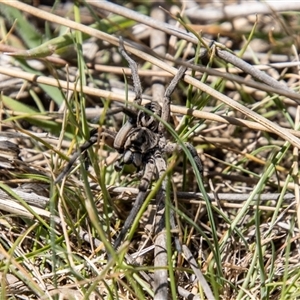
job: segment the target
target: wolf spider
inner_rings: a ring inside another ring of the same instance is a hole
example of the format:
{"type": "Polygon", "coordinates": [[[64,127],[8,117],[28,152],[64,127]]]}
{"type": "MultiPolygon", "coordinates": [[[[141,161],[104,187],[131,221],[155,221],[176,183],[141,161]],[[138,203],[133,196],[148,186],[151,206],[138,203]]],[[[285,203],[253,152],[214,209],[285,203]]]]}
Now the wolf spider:
{"type": "MultiPolygon", "coordinates": [[[[120,171],[124,165],[128,165],[133,164],[137,169],[141,175],[140,183],[138,188],[139,192],[135,201],[132,209],[114,243],[114,248],[117,249],[123,240],[129,228],[131,227],[136,216],[147,196],[147,192],[150,188],[153,179],[162,178],[166,172],[167,166],[165,156],[174,152],[182,150],[180,145],[166,141],[164,122],[169,122],[170,112],[170,98],[178,83],[184,75],[187,67],[181,66],[165,91],[163,99],[162,108],[158,102],[152,101],[144,105],[144,109],[138,109],[142,104],[142,89],[136,62],[129,56],[125,50],[121,37],[120,42],[119,50],[121,54],[127,61],[131,70],[135,95],[133,108],[124,107],[123,111],[128,117],[126,122],[116,134],[104,131],[101,135],[105,137],[108,136],[113,139],[113,148],[119,152],[119,157],[115,165],[115,170],[120,171]]],[[[79,151],[74,154],[61,174],[57,177],[56,182],[59,182],[69,171],[79,155],[91,146],[98,140],[97,131],[93,129],[90,139],[79,148],[79,151]]],[[[199,157],[194,147],[188,143],[184,143],[192,156],[200,173],[202,173],[202,165],[199,157]]],[[[164,199],[165,193],[165,183],[163,182],[156,197],[160,199],[164,199]]]]}

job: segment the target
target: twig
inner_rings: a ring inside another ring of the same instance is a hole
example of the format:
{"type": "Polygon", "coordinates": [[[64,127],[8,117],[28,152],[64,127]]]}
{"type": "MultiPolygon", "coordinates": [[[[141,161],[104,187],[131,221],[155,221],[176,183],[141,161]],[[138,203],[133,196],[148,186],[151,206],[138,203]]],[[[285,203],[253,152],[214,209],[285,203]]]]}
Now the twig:
{"type": "Polygon", "coordinates": [[[105,10],[130,19],[149,26],[155,29],[157,29],[171,35],[177,36],[177,37],[190,42],[197,43],[199,42],[194,35],[185,31],[181,29],[160,21],[134,11],[123,6],[118,5],[110,2],[104,1],[94,1],[89,4],[102,10],[105,10]]]}
{"type": "MultiPolygon", "coordinates": [[[[27,203],[34,206],[41,208],[45,208],[49,203],[49,198],[47,197],[41,196],[33,192],[25,192],[20,189],[22,188],[16,188],[18,189],[11,188],[12,191],[21,198],[27,203]]],[[[0,197],[1,201],[7,201],[7,206],[10,200],[16,202],[17,200],[10,195],[6,193],[2,190],[0,188],[0,197]]]]}
{"type": "MultiPolygon", "coordinates": [[[[117,14],[124,16],[165,32],[183,39],[197,45],[200,41],[191,33],[187,33],[182,29],[175,27],[166,23],[160,22],[149,17],[138,13],[118,5],[104,1],[92,1],[90,4],[117,14]]],[[[104,40],[116,46],[119,46],[119,40],[115,37],[100,31],[57,16],[53,14],[45,12],[20,2],[7,2],[3,0],[0,0],[0,3],[4,3],[7,5],[12,6],[41,18],[78,30],[102,40],[104,40]]],[[[248,65],[247,70],[241,69],[254,77],[257,76],[264,82],[269,80],[269,76],[263,72],[256,72],[254,67],[243,61],[232,53],[228,52],[224,59],[230,59],[233,61],[242,61],[241,67],[243,68],[244,64],[248,65]]],[[[127,45],[129,51],[133,54],[141,57],[141,52],[134,47],[127,45]]],[[[144,59],[155,64],[171,73],[175,76],[174,72],[170,71],[169,70],[151,60],[151,56],[144,57],[144,59]]],[[[300,100],[300,96],[296,93],[290,90],[290,98],[300,100]]],[[[214,41],[207,40],[208,45],[214,41]]],[[[224,45],[216,44],[222,48],[224,45]]],[[[221,55],[224,52],[220,51],[221,55]]],[[[150,53],[152,51],[148,49],[150,53]]]]}
{"type": "MultiPolygon", "coordinates": [[[[32,192],[28,193],[23,191],[19,188],[15,189],[12,188],[12,191],[22,198],[26,202],[31,205],[43,208],[47,206],[50,200],[46,197],[38,195],[32,192]]],[[[113,197],[117,197],[122,194],[122,200],[126,200],[126,194],[131,196],[127,198],[135,197],[138,193],[138,188],[122,187],[110,187],[109,192],[113,197]]],[[[218,197],[220,201],[237,202],[244,202],[249,198],[249,194],[227,193],[218,193],[218,197]]],[[[183,200],[188,201],[194,200],[196,201],[203,200],[203,197],[201,193],[185,192],[177,192],[176,196],[179,200],[183,200]]],[[[260,202],[269,201],[276,201],[280,197],[280,193],[268,193],[259,195],[253,200],[259,200],[260,202]]],[[[0,190],[0,198],[5,201],[11,200],[16,202],[17,200],[4,192],[5,191],[0,190]]],[[[289,203],[295,200],[295,195],[290,193],[283,196],[283,200],[289,203]]],[[[214,195],[212,193],[208,193],[209,198],[214,199],[214,195]]],[[[171,194],[172,198],[174,196],[171,194]]]]}
{"type": "Polygon", "coordinates": [[[217,55],[221,58],[227,62],[232,64],[237,67],[249,74],[250,74],[255,78],[276,89],[282,89],[290,93],[291,91],[288,87],[282,84],[276,80],[272,77],[267,75],[239,58],[231,54],[227,51],[223,50],[217,48],[217,55]]]}
{"type": "MultiPolygon", "coordinates": [[[[250,194],[227,193],[218,193],[219,200],[224,201],[230,201],[243,202],[248,199],[250,194]]],[[[138,188],[122,187],[110,187],[109,190],[110,194],[114,196],[121,194],[123,199],[125,198],[124,192],[130,195],[135,196],[138,192],[138,188]]],[[[175,196],[179,199],[190,200],[202,200],[203,198],[202,193],[184,192],[177,192],[175,196]]],[[[280,193],[263,193],[256,196],[253,200],[265,201],[276,200],[280,197],[280,193]]],[[[295,195],[291,193],[286,194],[282,197],[286,201],[295,201],[295,195]]],[[[208,192],[209,199],[214,199],[214,194],[208,192]]]]}

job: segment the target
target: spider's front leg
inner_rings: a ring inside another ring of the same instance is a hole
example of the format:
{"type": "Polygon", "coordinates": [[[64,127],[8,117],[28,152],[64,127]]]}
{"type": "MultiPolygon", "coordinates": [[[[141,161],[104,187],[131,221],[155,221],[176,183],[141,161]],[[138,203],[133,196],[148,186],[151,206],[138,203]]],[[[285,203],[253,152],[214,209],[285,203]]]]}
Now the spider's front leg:
{"type": "MultiPolygon", "coordinates": [[[[161,116],[162,120],[166,122],[167,123],[169,122],[170,114],[171,96],[177,86],[179,82],[183,77],[187,69],[185,66],[181,66],[178,70],[177,74],[174,77],[171,81],[164,94],[162,108],[162,112],[161,116]]],[[[165,129],[164,124],[160,122],[158,130],[162,135],[165,131],[165,129]]]]}

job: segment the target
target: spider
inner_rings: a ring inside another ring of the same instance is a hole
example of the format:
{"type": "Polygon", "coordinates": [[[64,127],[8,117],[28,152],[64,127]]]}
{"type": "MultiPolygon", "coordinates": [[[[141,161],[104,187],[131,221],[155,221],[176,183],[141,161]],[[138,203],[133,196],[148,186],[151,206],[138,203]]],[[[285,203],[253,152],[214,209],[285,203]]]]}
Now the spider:
{"type": "MultiPolygon", "coordinates": [[[[145,109],[138,110],[137,107],[142,105],[142,89],[136,62],[128,55],[124,47],[122,37],[120,41],[119,51],[128,63],[132,73],[133,84],[135,96],[134,101],[134,105],[132,109],[124,107],[123,111],[128,117],[126,122],[116,134],[109,131],[104,131],[101,135],[108,139],[113,146],[113,148],[119,152],[119,156],[115,165],[115,170],[120,171],[124,165],[132,164],[136,167],[141,178],[139,186],[139,191],[131,211],[114,243],[114,249],[118,248],[132,225],[136,216],[147,196],[147,192],[150,188],[153,180],[163,177],[166,171],[167,167],[165,156],[176,151],[182,150],[180,146],[175,143],[167,142],[165,130],[163,123],[169,121],[170,113],[170,98],[178,83],[184,75],[187,67],[181,66],[165,91],[163,99],[162,108],[158,102],[152,101],[143,106],[145,109]],[[160,117],[163,122],[159,121],[160,117]]],[[[79,151],[74,154],[63,171],[57,178],[55,182],[58,182],[68,173],[78,156],[92,145],[98,140],[97,131],[93,130],[91,133],[91,138],[79,148],[79,151]]],[[[190,152],[201,175],[202,173],[202,163],[194,147],[188,143],[184,144],[190,152]]],[[[164,181],[155,197],[160,200],[164,198],[166,186],[164,181]]]]}

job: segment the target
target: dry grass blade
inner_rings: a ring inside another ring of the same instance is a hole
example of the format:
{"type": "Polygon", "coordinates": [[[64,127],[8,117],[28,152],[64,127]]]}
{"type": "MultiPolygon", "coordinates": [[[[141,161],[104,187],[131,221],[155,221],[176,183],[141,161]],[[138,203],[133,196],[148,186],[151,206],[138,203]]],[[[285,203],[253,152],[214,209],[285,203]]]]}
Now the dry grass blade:
{"type": "MultiPolygon", "coordinates": [[[[101,97],[112,100],[121,102],[125,102],[124,98],[121,94],[99,89],[86,86],[81,87],[74,83],[42,76],[37,76],[30,73],[14,70],[0,66],[0,73],[5,74],[9,76],[21,78],[29,81],[38,83],[45,84],[52,86],[60,87],[66,90],[76,91],[80,91],[82,90],[85,94],[94,96],[101,97]]],[[[236,125],[240,126],[244,126],[251,129],[276,133],[275,125],[269,127],[263,124],[264,120],[259,123],[249,121],[242,119],[232,117],[216,115],[216,114],[188,108],[180,106],[171,105],[171,112],[195,117],[195,118],[209,120],[222,123],[236,125]]],[[[278,131],[288,132],[290,136],[300,137],[299,131],[288,129],[280,128],[282,129],[278,131]]],[[[128,101],[133,102],[134,97],[130,95],[128,101]]],[[[17,113],[12,111],[11,114],[15,114],[17,113]]],[[[197,85],[199,81],[196,81],[196,85],[197,85]]],[[[144,104],[145,102],[141,103],[144,104]]]]}
{"type": "MultiPolygon", "coordinates": [[[[199,39],[192,33],[186,32],[180,28],[173,27],[167,24],[139,14],[139,13],[132,11],[112,3],[95,1],[94,6],[116,13],[123,15],[131,19],[138,21],[151,27],[156,29],[161,30],[169,34],[190,42],[197,44],[199,43],[199,39]]],[[[215,53],[226,61],[238,67],[242,70],[252,75],[253,77],[258,79],[275,88],[280,92],[280,88],[290,92],[290,97],[300,100],[299,95],[295,93],[279,83],[271,77],[262,72],[261,72],[234,55],[230,52],[221,50],[225,47],[223,45],[216,43],[221,48],[215,53]]],[[[205,43],[204,48],[212,44],[212,41],[204,39],[205,43]]],[[[151,51],[149,48],[148,50],[149,54],[151,51]]],[[[164,59],[164,56],[160,57],[164,59]]]]}
{"type": "MultiPolygon", "coordinates": [[[[206,93],[218,99],[234,109],[239,111],[248,117],[262,125],[272,132],[289,141],[294,147],[300,148],[300,140],[286,130],[264,118],[258,114],[237,103],[231,99],[190,76],[186,75],[184,79],[187,83],[191,84],[206,93]]],[[[82,25],[45,12],[41,13],[39,10],[18,2],[8,4],[22,10],[53,22],[57,22],[58,23],[86,33],[115,45],[119,45],[118,39],[88,27],[82,25]]],[[[127,50],[143,59],[152,63],[164,70],[169,72],[175,76],[178,70],[144,52],[138,50],[130,45],[126,44],[126,48],[127,50]]]]}
{"type": "Polygon", "coordinates": [[[185,258],[189,263],[191,267],[196,275],[199,282],[204,291],[205,295],[206,295],[207,299],[211,299],[211,300],[215,299],[215,298],[208,284],[200,270],[198,266],[196,261],[192,255],[189,249],[186,245],[183,245],[183,250],[185,258]]]}

